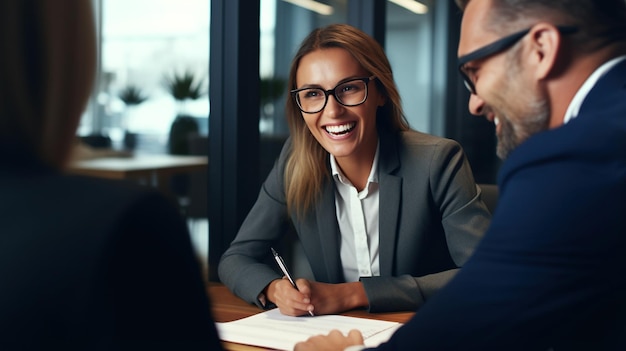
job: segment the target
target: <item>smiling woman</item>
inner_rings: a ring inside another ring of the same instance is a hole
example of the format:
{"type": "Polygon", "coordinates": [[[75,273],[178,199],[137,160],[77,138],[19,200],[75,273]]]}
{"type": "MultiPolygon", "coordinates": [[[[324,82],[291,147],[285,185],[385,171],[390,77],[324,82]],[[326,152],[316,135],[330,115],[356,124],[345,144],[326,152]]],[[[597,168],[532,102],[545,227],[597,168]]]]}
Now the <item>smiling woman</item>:
{"type": "Polygon", "coordinates": [[[210,306],[184,220],[169,198],[152,189],[128,182],[69,174],[76,169],[71,161],[75,131],[94,82],[96,67],[96,34],[90,2],[82,0],[52,1],[26,0],[2,0],[0,4],[0,148],[0,214],[0,283],[0,325],[2,350],[97,350],[152,349],[220,350],[221,346],[210,313],[210,306]],[[163,285],[152,288],[157,280],[163,285]]]}
{"type": "MultiPolygon", "coordinates": [[[[308,97],[303,101],[301,93],[294,96],[309,131],[326,151],[334,156],[335,160],[348,180],[360,191],[365,188],[377,148],[378,139],[376,123],[377,108],[385,105],[385,98],[376,86],[376,76],[357,78],[367,74],[356,59],[344,48],[326,48],[310,52],[302,57],[296,77],[297,86],[305,86],[293,91],[298,92],[321,92],[321,95],[315,94],[313,98],[308,97]],[[306,88],[310,87],[331,87],[338,84],[328,91],[323,88],[306,88]],[[368,93],[368,86],[372,86],[371,92],[368,93]],[[313,100],[312,104],[306,104],[309,100],[313,100]],[[332,92],[333,98],[329,98],[332,92]]],[[[298,201],[297,197],[292,200],[298,201]]]]}
{"type": "Polygon", "coordinates": [[[329,314],[365,307],[374,312],[417,309],[452,277],[468,258],[490,222],[490,214],[482,202],[463,151],[456,142],[411,130],[404,116],[399,95],[389,62],[382,48],[372,37],[349,25],[335,24],[313,30],[303,41],[292,62],[287,84],[292,94],[285,107],[291,135],[259,193],[258,199],[219,264],[220,279],[238,296],[265,309],[276,306],[286,315],[329,314]],[[262,264],[270,255],[270,247],[284,241],[291,227],[295,229],[308,259],[314,280],[297,279],[297,290],[270,266],[262,264]]]}

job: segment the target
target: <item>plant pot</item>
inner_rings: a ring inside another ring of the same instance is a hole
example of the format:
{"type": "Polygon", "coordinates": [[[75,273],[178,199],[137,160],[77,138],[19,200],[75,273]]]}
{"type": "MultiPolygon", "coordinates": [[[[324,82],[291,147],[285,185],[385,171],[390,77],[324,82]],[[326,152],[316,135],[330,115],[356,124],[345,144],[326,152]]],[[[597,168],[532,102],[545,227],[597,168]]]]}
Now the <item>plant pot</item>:
{"type": "Polygon", "coordinates": [[[124,149],[129,150],[133,150],[136,148],[137,144],[137,137],[138,137],[137,133],[133,133],[128,131],[125,131],[124,135],[123,142],[124,149]]]}
{"type": "Polygon", "coordinates": [[[198,134],[199,128],[197,121],[193,117],[186,115],[179,115],[174,120],[171,126],[168,142],[169,153],[175,155],[189,155],[190,153],[188,140],[190,134],[198,134]]]}

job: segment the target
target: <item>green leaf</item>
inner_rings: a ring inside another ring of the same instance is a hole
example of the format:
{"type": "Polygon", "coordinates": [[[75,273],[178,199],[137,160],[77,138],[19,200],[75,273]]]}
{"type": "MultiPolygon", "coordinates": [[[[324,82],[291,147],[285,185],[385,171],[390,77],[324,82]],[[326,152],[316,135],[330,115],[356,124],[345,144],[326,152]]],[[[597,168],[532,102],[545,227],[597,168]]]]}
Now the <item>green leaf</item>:
{"type": "Polygon", "coordinates": [[[165,75],[164,80],[164,84],[169,93],[173,96],[175,100],[187,100],[185,99],[195,100],[201,97],[204,93],[202,90],[202,84],[205,79],[199,78],[198,80],[190,70],[187,70],[181,73],[174,73],[170,75],[165,75]]]}
{"type": "Polygon", "coordinates": [[[148,99],[148,95],[144,94],[142,90],[134,85],[130,84],[123,88],[120,92],[118,96],[128,106],[141,104],[148,99]]]}

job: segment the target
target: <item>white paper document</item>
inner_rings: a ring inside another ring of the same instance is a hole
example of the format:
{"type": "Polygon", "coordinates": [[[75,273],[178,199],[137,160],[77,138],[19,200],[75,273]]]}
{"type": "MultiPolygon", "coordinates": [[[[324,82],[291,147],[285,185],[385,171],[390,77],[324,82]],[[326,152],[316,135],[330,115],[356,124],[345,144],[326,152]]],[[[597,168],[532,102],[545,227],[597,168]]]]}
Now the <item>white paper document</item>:
{"type": "Polygon", "coordinates": [[[366,346],[374,347],[388,340],[396,329],[402,325],[401,323],[337,315],[310,316],[294,317],[282,315],[277,308],[248,317],[230,322],[216,323],[221,340],[230,342],[282,350],[292,350],[297,342],[304,341],[311,336],[325,334],[336,328],[346,335],[351,329],[356,329],[362,332],[366,346]]]}

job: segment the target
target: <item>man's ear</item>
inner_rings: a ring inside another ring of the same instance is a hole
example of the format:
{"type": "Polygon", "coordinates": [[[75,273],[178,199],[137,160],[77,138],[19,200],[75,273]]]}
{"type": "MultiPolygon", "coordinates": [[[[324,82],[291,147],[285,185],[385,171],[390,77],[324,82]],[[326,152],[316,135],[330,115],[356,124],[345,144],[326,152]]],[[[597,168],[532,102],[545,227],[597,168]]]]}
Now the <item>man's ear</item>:
{"type": "Polygon", "coordinates": [[[541,22],[533,26],[529,34],[531,42],[531,62],[535,67],[535,78],[538,80],[544,80],[553,70],[557,61],[558,55],[561,45],[561,34],[557,27],[549,23],[541,22]]]}

